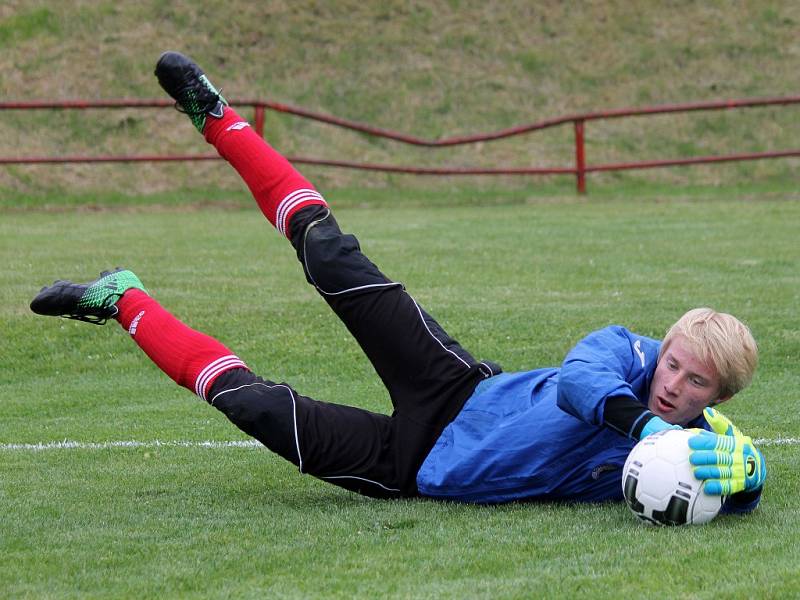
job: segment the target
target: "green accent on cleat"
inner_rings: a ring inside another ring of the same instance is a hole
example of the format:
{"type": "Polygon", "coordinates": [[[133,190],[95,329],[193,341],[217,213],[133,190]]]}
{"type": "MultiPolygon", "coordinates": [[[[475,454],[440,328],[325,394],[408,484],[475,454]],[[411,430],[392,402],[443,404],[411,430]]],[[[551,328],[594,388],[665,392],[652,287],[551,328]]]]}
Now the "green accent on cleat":
{"type": "Polygon", "coordinates": [[[77,306],[81,308],[106,308],[113,305],[128,289],[135,288],[146,291],[138,277],[131,270],[120,270],[113,272],[109,272],[87,287],[77,306]]]}
{"type": "Polygon", "coordinates": [[[195,127],[200,133],[203,133],[207,115],[219,110],[219,114],[215,114],[218,118],[222,116],[222,108],[217,104],[229,105],[225,99],[210,82],[204,74],[198,78],[200,83],[205,86],[210,93],[218,96],[218,101],[212,109],[205,108],[205,105],[195,90],[191,89],[186,89],[181,101],[176,102],[176,108],[188,116],[195,127]]]}
{"type": "Polygon", "coordinates": [[[116,303],[127,290],[134,288],[147,292],[138,277],[130,270],[118,269],[112,272],[104,271],[98,279],[86,284],[78,284],[63,280],[58,280],[48,287],[44,287],[31,303],[30,307],[34,313],[50,316],[58,316],[92,323],[100,325],[116,315],[118,311],[116,303]]]}

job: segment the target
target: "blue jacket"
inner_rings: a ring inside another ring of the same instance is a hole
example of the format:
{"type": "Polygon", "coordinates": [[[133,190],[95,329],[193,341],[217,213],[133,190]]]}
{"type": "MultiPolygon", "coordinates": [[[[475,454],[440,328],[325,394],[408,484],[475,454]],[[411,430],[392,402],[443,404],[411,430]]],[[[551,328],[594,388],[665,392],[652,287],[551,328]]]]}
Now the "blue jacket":
{"type": "MultiPolygon", "coordinates": [[[[560,369],[551,368],[515,373],[503,373],[481,382],[454,421],[447,426],[418,471],[417,483],[420,493],[426,496],[465,502],[496,503],[529,499],[587,501],[622,500],[621,471],[628,454],[636,442],[602,425],[605,402],[608,397],[629,396],[646,406],[660,346],[660,341],[636,335],[621,326],[612,326],[589,334],[570,351],[560,369]]],[[[747,512],[759,504],[757,498],[742,505],[725,503],[729,512],[747,512]]],[[[710,428],[701,416],[688,426],[710,428]]]]}

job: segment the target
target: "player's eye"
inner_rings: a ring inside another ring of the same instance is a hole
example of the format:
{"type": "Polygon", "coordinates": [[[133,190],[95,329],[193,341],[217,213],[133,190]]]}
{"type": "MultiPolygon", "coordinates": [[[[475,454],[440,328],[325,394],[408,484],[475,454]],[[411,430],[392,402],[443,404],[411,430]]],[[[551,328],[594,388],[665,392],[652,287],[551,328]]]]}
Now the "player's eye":
{"type": "Polygon", "coordinates": [[[696,386],[699,387],[703,387],[706,385],[706,381],[703,378],[699,377],[693,377],[689,380],[696,386]]]}

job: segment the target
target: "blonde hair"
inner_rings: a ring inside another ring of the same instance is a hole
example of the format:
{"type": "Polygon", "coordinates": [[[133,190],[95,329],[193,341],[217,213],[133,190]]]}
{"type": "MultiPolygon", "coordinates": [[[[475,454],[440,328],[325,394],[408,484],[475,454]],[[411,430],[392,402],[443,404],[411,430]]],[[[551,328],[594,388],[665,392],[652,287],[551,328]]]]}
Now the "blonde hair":
{"type": "Polygon", "coordinates": [[[663,341],[659,354],[659,359],[676,335],[683,336],[695,353],[703,362],[714,366],[720,377],[721,387],[718,397],[726,398],[734,395],[746,387],[751,381],[758,363],[758,347],[748,327],[730,314],[716,312],[710,308],[696,308],[685,313],[668,331],[663,341]]]}

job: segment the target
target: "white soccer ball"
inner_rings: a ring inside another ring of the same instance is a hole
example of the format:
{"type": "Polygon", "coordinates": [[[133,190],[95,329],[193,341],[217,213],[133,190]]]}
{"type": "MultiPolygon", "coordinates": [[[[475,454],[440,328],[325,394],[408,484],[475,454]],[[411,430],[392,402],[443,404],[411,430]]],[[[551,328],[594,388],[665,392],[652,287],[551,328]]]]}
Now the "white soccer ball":
{"type": "Polygon", "coordinates": [[[703,524],[712,520],[718,513],[722,505],[723,497],[708,495],[702,490],[702,482],[694,477],[690,463],[688,441],[696,433],[686,430],[665,430],[646,437],[636,445],[630,453],[623,468],[622,484],[623,492],[627,505],[636,516],[649,524],[666,525],[703,524]]]}

